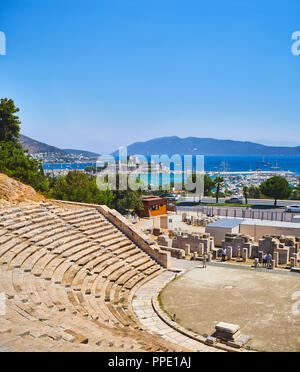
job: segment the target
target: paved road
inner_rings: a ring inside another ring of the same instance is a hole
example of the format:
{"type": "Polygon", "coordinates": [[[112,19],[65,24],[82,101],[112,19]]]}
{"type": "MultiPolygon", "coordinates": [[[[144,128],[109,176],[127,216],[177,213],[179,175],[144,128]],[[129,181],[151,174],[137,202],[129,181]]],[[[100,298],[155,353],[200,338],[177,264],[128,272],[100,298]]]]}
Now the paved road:
{"type": "Polygon", "coordinates": [[[286,213],[284,209],[276,209],[272,208],[272,204],[270,204],[270,208],[267,209],[259,207],[259,203],[256,206],[248,209],[245,207],[216,206],[206,206],[200,205],[186,206],[182,205],[177,206],[177,212],[184,212],[203,213],[223,217],[246,218],[254,219],[269,220],[277,221],[292,222],[295,215],[294,213],[286,213]]]}
{"type": "MultiPolygon", "coordinates": [[[[248,202],[249,204],[260,205],[270,205],[270,206],[274,205],[274,201],[270,200],[257,200],[249,199],[248,202]]],[[[300,205],[300,201],[278,201],[278,206],[298,205],[300,205]]],[[[180,202],[192,202],[197,201],[199,200],[192,198],[194,197],[187,197],[185,198],[181,198],[177,201],[180,202]]],[[[203,202],[208,203],[215,203],[217,199],[213,198],[206,198],[206,197],[202,199],[203,202]]],[[[225,198],[220,198],[219,201],[220,203],[224,203],[225,202],[225,198]]]]}
{"type": "MultiPolygon", "coordinates": [[[[246,211],[248,209],[245,207],[235,207],[217,206],[213,206],[214,210],[218,209],[219,210],[225,210],[230,208],[230,210],[246,211]]],[[[202,206],[196,206],[198,205],[192,206],[180,206],[181,205],[177,206],[177,208],[178,211],[183,210],[195,211],[200,210],[202,206]]],[[[272,208],[268,209],[259,209],[259,204],[257,209],[255,208],[251,210],[263,211],[268,212],[273,212],[281,214],[281,213],[285,213],[285,210],[283,209],[276,209],[272,208]]],[[[207,206],[208,208],[212,208],[213,207],[207,206]]]]}

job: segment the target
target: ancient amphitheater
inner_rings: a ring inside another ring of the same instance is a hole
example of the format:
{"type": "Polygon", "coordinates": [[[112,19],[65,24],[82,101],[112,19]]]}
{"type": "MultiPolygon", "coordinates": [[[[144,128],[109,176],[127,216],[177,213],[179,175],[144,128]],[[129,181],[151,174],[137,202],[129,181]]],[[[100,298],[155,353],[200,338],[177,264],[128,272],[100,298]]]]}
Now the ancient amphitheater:
{"type": "MultiPolygon", "coordinates": [[[[25,192],[22,187],[17,194],[18,183],[8,191],[13,192],[12,202],[0,201],[0,295],[2,300],[0,310],[0,351],[192,351],[213,351],[218,350],[208,346],[181,333],[156,313],[152,302],[163,285],[174,277],[175,273],[169,270],[170,253],[164,252],[117,212],[104,206],[81,205],[36,200],[36,196],[29,190],[30,201],[19,199],[25,192]]],[[[2,193],[2,198],[8,199],[7,195],[2,193]]]]}
{"type": "MultiPolygon", "coordinates": [[[[198,259],[179,259],[171,256],[177,248],[164,247],[169,237],[160,235],[156,240],[116,211],[104,206],[47,200],[32,189],[0,174],[0,351],[106,351],[116,352],[139,351],[202,351],[207,352],[261,350],[290,351],[299,346],[299,318],[290,311],[297,303],[298,275],[281,268],[268,273],[266,269],[257,270],[245,265],[223,264],[214,259],[207,270],[201,270],[198,259]],[[213,334],[215,325],[217,337],[213,334]],[[178,315],[174,321],[172,314],[178,315]],[[241,325],[241,329],[237,328],[236,323],[241,325]]],[[[212,251],[213,239],[205,234],[178,236],[172,231],[174,244],[183,244],[181,253],[186,251],[192,258],[191,249],[212,251]]]]}
{"type": "Polygon", "coordinates": [[[164,269],[144,252],[94,208],[61,208],[48,203],[32,204],[1,210],[0,249],[0,290],[6,294],[6,316],[0,318],[1,345],[17,350],[114,350],[180,350],[180,348],[160,340],[143,331],[143,326],[137,321],[131,308],[132,295],[135,288],[158,275],[164,269]]]}

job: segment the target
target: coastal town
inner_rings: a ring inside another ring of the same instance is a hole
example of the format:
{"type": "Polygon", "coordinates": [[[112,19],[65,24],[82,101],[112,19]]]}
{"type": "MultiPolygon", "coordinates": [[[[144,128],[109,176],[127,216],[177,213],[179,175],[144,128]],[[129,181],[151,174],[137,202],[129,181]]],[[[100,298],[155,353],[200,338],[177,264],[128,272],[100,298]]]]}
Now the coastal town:
{"type": "MultiPolygon", "coordinates": [[[[38,153],[30,155],[35,159],[42,160],[45,173],[55,177],[63,176],[67,175],[69,171],[74,170],[92,175],[111,174],[135,174],[136,177],[140,177],[145,180],[151,170],[151,174],[174,175],[174,172],[170,168],[163,164],[158,164],[153,162],[143,162],[137,157],[129,157],[128,161],[104,164],[104,162],[99,163],[96,159],[87,158],[80,154],[76,155],[70,154],[65,155],[49,153],[38,153]]],[[[278,169],[268,170],[258,169],[254,171],[231,171],[225,170],[206,171],[205,173],[213,179],[220,176],[224,179],[224,183],[222,187],[222,192],[229,194],[241,194],[245,187],[258,187],[269,178],[276,176],[284,177],[289,182],[290,186],[294,188],[299,186],[299,175],[292,172],[278,169]]],[[[176,178],[180,183],[180,178],[184,172],[179,173],[177,170],[176,178]]]]}

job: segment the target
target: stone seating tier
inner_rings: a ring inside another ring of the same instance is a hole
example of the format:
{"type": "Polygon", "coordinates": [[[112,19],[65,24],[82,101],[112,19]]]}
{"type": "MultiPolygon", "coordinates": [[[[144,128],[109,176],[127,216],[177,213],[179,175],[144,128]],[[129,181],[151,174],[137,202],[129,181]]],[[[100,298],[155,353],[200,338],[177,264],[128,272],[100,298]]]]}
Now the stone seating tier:
{"type": "Polygon", "coordinates": [[[159,264],[115,226],[95,208],[68,208],[49,203],[32,203],[16,208],[10,208],[0,211],[0,291],[5,293],[6,307],[5,315],[0,316],[0,345],[18,351],[179,351],[183,349],[157,336],[147,333],[136,317],[130,304],[136,289],[165,270],[159,264]]]}

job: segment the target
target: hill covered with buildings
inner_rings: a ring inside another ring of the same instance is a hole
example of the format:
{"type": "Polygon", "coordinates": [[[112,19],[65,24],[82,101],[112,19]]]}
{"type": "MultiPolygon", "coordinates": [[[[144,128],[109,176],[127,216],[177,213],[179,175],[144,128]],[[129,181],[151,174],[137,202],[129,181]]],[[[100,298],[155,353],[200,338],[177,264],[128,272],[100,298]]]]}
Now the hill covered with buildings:
{"type": "Polygon", "coordinates": [[[36,159],[40,159],[47,163],[50,162],[66,162],[85,161],[96,160],[100,155],[89,151],[73,149],[61,149],[56,147],[33,139],[24,135],[20,135],[19,140],[25,150],[28,150],[29,154],[36,159]]]}

